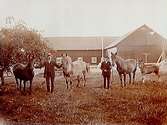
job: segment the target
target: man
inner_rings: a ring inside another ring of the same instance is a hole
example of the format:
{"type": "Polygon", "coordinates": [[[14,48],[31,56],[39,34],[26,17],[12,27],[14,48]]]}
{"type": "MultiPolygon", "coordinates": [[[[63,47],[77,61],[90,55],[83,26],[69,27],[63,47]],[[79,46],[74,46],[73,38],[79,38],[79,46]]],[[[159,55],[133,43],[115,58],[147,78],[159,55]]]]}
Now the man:
{"type": "Polygon", "coordinates": [[[54,85],[55,71],[54,67],[56,66],[58,68],[62,67],[58,65],[52,60],[52,56],[49,52],[47,59],[44,63],[45,64],[43,64],[45,68],[44,71],[44,77],[46,80],[47,88],[47,92],[51,92],[52,93],[54,89],[54,85]],[[51,83],[51,87],[50,89],[50,85],[51,83]]]}
{"type": "Polygon", "coordinates": [[[106,59],[105,57],[101,64],[102,76],[103,74],[104,82],[104,88],[110,89],[109,88],[110,81],[111,71],[111,64],[108,57],[106,59]],[[107,87],[106,84],[106,79],[107,81],[107,87]]]}

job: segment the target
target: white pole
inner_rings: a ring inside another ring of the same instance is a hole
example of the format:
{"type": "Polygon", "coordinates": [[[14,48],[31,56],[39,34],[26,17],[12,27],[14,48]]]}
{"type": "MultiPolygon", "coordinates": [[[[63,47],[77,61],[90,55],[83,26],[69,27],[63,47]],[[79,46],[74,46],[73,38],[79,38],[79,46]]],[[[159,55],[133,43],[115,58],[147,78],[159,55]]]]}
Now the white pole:
{"type": "Polygon", "coordinates": [[[104,44],[103,37],[101,37],[101,42],[102,46],[101,50],[102,48],[102,60],[104,57],[104,44]]]}

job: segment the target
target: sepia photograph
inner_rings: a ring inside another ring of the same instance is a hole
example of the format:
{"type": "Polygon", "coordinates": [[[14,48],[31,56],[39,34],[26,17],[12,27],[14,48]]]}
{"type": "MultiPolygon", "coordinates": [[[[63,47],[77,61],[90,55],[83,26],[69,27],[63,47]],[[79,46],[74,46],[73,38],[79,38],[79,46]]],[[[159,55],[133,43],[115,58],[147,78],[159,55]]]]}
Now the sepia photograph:
{"type": "Polygon", "coordinates": [[[167,125],[167,0],[0,0],[0,125],[167,125]]]}

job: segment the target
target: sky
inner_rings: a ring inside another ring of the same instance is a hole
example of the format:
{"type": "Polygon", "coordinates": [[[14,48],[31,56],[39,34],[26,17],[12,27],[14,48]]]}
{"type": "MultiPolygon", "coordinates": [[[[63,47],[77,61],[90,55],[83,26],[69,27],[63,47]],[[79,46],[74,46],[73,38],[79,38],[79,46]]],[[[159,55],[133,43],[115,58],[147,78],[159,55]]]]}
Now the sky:
{"type": "Polygon", "coordinates": [[[121,36],[139,27],[144,24],[148,25],[148,26],[159,33],[163,36],[167,38],[167,0],[0,0],[0,26],[4,26],[6,17],[13,16],[15,19],[15,21],[23,20],[27,25],[36,29],[40,31],[45,36],[121,36]]]}

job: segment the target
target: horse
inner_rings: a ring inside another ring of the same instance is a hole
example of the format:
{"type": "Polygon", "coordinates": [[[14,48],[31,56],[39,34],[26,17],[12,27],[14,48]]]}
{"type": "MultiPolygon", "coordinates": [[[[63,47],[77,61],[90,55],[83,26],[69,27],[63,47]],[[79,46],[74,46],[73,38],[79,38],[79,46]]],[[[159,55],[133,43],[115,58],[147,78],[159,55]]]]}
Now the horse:
{"type": "Polygon", "coordinates": [[[139,67],[142,75],[142,82],[144,83],[145,82],[144,77],[146,74],[149,74],[154,73],[157,77],[158,75],[158,81],[160,77],[159,68],[159,66],[157,64],[153,63],[149,64],[145,64],[142,60],[139,60],[138,65],[139,63],[139,67]]]}
{"type": "Polygon", "coordinates": [[[21,64],[23,63],[18,63],[13,66],[13,71],[15,78],[18,90],[19,88],[18,78],[20,81],[20,92],[21,90],[21,86],[23,80],[24,86],[24,91],[25,93],[26,82],[29,81],[30,83],[29,91],[31,95],[32,87],[32,83],[34,75],[33,67],[34,61],[32,60],[30,61],[29,61],[27,65],[21,64]]]}
{"type": "Polygon", "coordinates": [[[122,87],[126,86],[126,76],[128,73],[129,77],[129,85],[131,82],[131,74],[133,74],[133,83],[134,85],[136,71],[137,69],[137,60],[135,59],[126,59],[126,60],[121,57],[116,54],[118,53],[115,53],[115,54],[111,52],[112,65],[113,67],[116,63],[118,73],[119,75],[122,87]],[[122,74],[124,77],[124,83],[123,85],[122,78],[122,74]]]}
{"type": "Polygon", "coordinates": [[[72,62],[71,57],[67,56],[66,57],[62,57],[62,61],[63,73],[66,83],[67,87],[68,90],[69,86],[68,83],[69,85],[69,81],[71,86],[72,84],[73,77],[76,77],[77,79],[77,87],[79,87],[80,81],[82,78],[84,81],[84,87],[86,83],[86,74],[89,70],[88,64],[86,62],[79,60],[72,62]]]}

